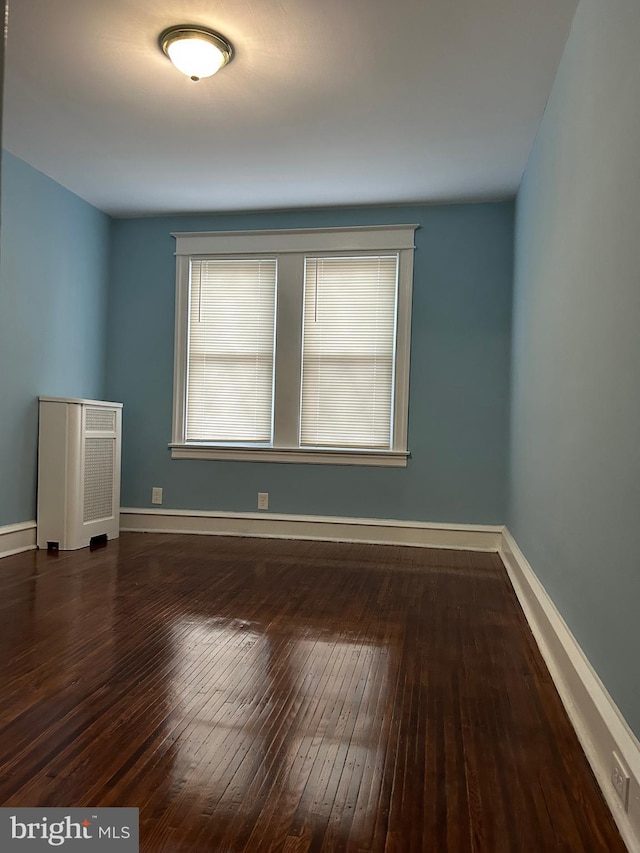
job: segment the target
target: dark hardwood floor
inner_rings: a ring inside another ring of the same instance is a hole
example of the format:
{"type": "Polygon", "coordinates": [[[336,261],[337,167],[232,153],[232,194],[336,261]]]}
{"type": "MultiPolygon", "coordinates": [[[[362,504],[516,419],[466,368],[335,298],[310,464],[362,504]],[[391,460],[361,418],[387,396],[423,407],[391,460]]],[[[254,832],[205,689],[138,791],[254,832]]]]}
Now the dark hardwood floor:
{"type": "Polygon", "coordinates": [[[169,535],[126,534],[102,550],[50,554],[34,552],[0,560],[0,804],[8,806],[139,806],[142,851],[233,851],[303,853],[307,851],[434,851],[616,852],[625,850],[538,652],[497,555],[410,548],[169,535]]]}

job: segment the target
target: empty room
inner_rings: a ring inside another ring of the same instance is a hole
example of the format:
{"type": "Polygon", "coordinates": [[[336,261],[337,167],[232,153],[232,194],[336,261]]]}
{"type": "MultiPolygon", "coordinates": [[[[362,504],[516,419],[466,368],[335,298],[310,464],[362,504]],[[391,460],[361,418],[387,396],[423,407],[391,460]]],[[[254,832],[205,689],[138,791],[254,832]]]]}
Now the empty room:
{"type": "Polygon", "coordinates": [[[634,532],[640,515],[640,157],[640,7],[636,0],[397,0],[260,0],[235,3],[6,0],[1,70],[0,275],[0,850],[105,850],[152,853],[456,853],[640,851],[640,557],[634,532]]]}

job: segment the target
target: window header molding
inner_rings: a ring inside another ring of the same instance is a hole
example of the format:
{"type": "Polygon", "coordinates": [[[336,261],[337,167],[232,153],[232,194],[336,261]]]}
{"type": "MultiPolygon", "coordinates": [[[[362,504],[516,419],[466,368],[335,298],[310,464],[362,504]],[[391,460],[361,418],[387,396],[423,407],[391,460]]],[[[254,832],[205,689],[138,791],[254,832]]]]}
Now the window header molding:
{"type": "Polygon", "coordinates": [[[418,224],[342,227],[334,228],[291,229],[203,232],[176,232],[171,234],[176,240],[176,256],[186,256],[243,254],[264,253],[268,254],[363,251],[395,251],[414,248],[414,237],[418,224]]]}

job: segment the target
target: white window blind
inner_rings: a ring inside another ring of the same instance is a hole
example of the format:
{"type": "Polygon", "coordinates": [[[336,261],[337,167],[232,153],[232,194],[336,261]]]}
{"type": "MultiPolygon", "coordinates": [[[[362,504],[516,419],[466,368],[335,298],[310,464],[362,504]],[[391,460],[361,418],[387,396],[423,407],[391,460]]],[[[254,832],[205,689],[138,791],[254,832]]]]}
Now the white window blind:
{"type": "Polygon", "coordinates": [[[270,443],[272,435],[274,357],[274,336],[277,263],[275,259],[191,259],[189,278],[188,375],[186,397],[186,441],[270,443]]]}
{"type": "Polygon", "coordinates": [[[391,448],[393,439],[392,432],[398,265],[398,255],[379,256],[305,258],[300,445],[308,447],[391,448]]]}

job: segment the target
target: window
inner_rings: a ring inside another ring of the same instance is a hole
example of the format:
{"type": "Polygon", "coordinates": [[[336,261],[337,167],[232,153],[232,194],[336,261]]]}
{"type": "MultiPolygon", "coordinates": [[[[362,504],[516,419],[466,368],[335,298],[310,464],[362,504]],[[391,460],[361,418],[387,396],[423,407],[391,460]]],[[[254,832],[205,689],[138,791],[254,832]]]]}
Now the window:
{"type": "Polygon", "coordinates": [[[246,259],[242,260],[194,259],[191,263],[189,287],[189,315],[185,420],[185,439],[190,441],[270,443],[272,431],[272,391],[273,387],[276,278],[277,265],[275,259],[246,259]]]}
{"type": "Polygon", "coordinates": [[[305,257],[300,446],[358,447],[390,449],[392,431],[395,319],[398,255],[357,257],[305,257]]]}
{"type": "Polygon", "coordinates": [[[414,225],[377,227],[175,234],[177,263],[176,324],[172,457],[406,466],[409,357],[414,225]]]}

